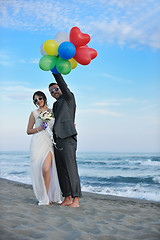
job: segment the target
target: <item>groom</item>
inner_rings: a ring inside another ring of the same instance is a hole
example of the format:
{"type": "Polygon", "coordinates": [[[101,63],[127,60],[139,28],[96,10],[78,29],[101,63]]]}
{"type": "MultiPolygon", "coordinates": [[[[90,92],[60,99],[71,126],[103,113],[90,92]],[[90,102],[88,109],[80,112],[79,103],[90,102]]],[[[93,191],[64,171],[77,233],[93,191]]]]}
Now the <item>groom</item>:
{"type": "Polygon", "coordinates": [[[76,160],[77,138],[77,133],[74,122],[75,118],[75,114],[76,106],[74,95],[70,91],[61,74],[56,74],[52,73],[57,83],[52,83],[48,86],[52,97],[56,99],[56,101],[53,105],[53,111],[55,118],[55,122],[53,128],[53,133],[54,139],[56,143],[55,154],[55,158],[59,180],[62,193],[65,198],[61,204],[62,206],[79,207],[79,198],[81,195],[81,191],[80,182],[76,160]]]}

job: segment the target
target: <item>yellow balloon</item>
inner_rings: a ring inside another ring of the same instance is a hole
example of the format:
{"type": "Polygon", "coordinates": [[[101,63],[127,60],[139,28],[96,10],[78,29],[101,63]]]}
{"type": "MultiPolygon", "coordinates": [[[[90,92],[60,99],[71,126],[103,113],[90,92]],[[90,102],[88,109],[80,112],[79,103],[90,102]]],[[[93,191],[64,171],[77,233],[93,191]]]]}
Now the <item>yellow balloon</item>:
{"type": "Polygon", "coordinates": [[[51,56],[55,55],[58,55],[58,46],[59,46],[57,42],[54,40],[48,40],[46,41],[45,41],[43,46],[44,50],[48,55],[53,55],[51,56]]]}
{"type": "Polygon", "coordinates": [[[74,69],[77,67],[77,61],[73,58],[72,58],[68,60],[71,64],[73,70],[74,69]]]}

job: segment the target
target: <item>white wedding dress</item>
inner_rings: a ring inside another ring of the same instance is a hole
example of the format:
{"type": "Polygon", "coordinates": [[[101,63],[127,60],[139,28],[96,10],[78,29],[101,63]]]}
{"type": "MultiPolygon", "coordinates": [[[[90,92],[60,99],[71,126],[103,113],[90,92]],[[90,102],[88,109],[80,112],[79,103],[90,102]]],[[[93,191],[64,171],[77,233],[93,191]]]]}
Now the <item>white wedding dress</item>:
{"type": "MultiPolygon", "coordinates": [[[[48,205],[50,201],[51,202],[56,202],[60,203],[61,201],[61,193],[59,185],[59,183],[55,161],[53,146],[50,134],[48,130],[53,128],[54,120],[54,119],[49,122],[48,123],[48,129],[43,130],[33,135],[31,140],[30,147],[30,151],[31,171],[31,175],[33,187],[34,192],[36,197],[39,202],[38,205],[48,205]],[[51,175],[50,181],[49,190],[47,195],[46,189],[42,172],[42,169],[43,163],[46,157],[49,152],[51,152],[53,157],[51,166],[50,171],[50,177],[51,175]]],[[[36,109],[33,113],[33,114],[35,118],[35,127],[37,128],[42,122],[38,117],[39,115],[36,109]]]]}

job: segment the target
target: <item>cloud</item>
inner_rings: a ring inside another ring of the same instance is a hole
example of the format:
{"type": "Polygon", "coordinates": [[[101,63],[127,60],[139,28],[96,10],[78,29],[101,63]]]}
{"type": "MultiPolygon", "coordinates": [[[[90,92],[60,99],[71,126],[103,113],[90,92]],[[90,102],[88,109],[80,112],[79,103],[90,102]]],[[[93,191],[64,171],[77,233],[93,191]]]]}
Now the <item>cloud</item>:
{"type": "Polygon", "coordinates": [[[144,46],[148,46],[154,49],[160,48],[160,23],[159,19],[160,9],[160,2],[156,0],[111,0],[106,1],[104,0],[89,0],[91,1],[81,0],[77,1],[73,0],[70,1],[64,0],[62,5],[62,1],[40,0],[7,0],[9,1],[2,0],[0,4],[1,26],[14,29],[34,31],[45,31],[48,35],[48,31],[56,32],[62,30],[69,31],[74,26],[78,26],[84,32],[86,32],[93,36],[94,41],[99,41],[103,43],[115,43],[121,45],[128,45],[131,47],[144,46]]]}
{"type": "Polygon", "coordinates": [[[117,82],[121,84],[127,84],[125,83],[132,84],[133,84],[133,81],[124,79],[111,75],[107,73],[104,73],[103,76],[110,80],[114,80],[112,81],[117,82]]]}
{"type": "Polygon", "coordinates": [[[0,65],[4,66],[8,66],[12,65],[11,57],[8,51],[6,51],[0,50],[0,65]]]}
{"type": "Polygon", "coordinates": [[[20,63],[25,63],[38,64],[40,59],[37,58],[33,59],[33,58],[29,60],[20,59],[19,62],[20,63]]]}
{"type": "MultiPolygon", "coordinates": [[[[31,103],[32,101],[32,99],[33,93],[37,91],[37,88],[29,87],[25,85],[27,85],[26,82],[7,82],[1,81],[0,90],[0,99],[1,103],[4,102],[4,104],[7,103],[9,104],[15,102],[19,104],[22,102],[23,103],[31,103]]],[[[50,94],[48,90],[48,88],[42,88],[41,91],[44,92],[48,100],[50,100],[50,94]]],[[[52,101],[51,101],[53,104],[53,99],[51,98],[52,101]]]]}
{"type": "Polygon", "coordinates": [[[5,66],[11,66],[18,63],[23,63],[21,64],[25,63],[38,64],[40,59],[36,58],[32,58],[27,60],[25,59],[15,59],[15,54],[14,54],[10,51],[5,50],[5,51],[1,49],[0,50],[0,65],[5,66]]]}
{"type": "Polygon", "coordinates": [[[7,83],[5,85],[1,86],[0,93],[0,97],[2,101],[12,102],[14,101],[18,101],[23,98],[23,100],[29,100],[31,97],[33,93],[34,89],[31,89],[25,86],[21,85],[18,84],[20,83],[13,83],[13,82],[9,84],[9,86],[6,85],[7,83]]]}
{"type": "Polygon", "coordinates": [[[110,111],[109,111],[105,109],[87,108],[89,109],[78,109],[77,112],[79,114],[84,114],[86,117],[86,113],[88,115],[94,114],[95,115],[106,115],[116,117],[124,117],[125,115],[121,113],[110,111]]]}
{"type": "Polygon", "coordinates": [[[153,104],[150,102],[144,99],[124,98],[121,98],[117,99],[104,99],[104,101],[100,101],[94,102],[91,104],[90,108],[86,109],[79,109],[78,112],[80,113],[91,115],[92,113],[100,115],[106,115],[116,117],[134,117],[146,116],[151,115],[149,116],[155,117],[154,108],[153,104]]]}
{"type": "Polygon", "coordinates": [[[139,105],[140,104],[148,104],[148,101],[146,100],[139,100],[132,98],[123,98],[125,99],[121,98],[123,99],[111,99],[99,102],[94,102],[93,105],[94,106],[118,106],[130,103],[134,103],[139,105]]]}

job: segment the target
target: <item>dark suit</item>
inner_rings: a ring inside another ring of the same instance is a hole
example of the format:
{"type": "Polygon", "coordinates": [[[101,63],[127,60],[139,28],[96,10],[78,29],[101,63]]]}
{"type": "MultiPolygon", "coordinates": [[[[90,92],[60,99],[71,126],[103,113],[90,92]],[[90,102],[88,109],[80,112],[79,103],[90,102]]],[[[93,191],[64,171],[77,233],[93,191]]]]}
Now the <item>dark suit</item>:
{"type": "Polygon", "coordinates": [[[73,197],[80,197],[81,195],[80,179],[79,178],[76,160],[77,138],[77,132],[74,125],[75,117],[76,105],[74,95],[70,91],[67,86],[61,74],[53,74],[55,78],[57,83],[61,90],[63,94],[57,100],[53,105],[53,111],[55,118],[55,122],[53,128],[54,139],[56,143],[57,147],[55,150],[55,157],[58,175],[61,189],[64,197],[71,195],[73,197]]]}

